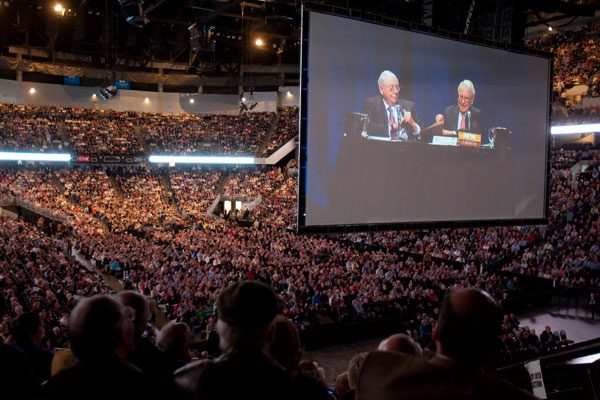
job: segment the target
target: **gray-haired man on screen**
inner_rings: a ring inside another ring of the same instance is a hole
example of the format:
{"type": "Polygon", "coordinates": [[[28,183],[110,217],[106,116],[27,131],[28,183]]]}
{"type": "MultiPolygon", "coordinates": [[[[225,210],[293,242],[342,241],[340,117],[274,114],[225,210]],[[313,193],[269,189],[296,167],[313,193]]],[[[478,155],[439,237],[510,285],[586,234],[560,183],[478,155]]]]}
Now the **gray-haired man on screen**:
{"type": "Polygon", "coordinates": [[[367,135],[374,136],[387,137],[394,140],[417,140],[421,131],[420,126],[415,122],[416,118],[414,110],[414,102],[402,99],[399,99],[400,87],[398,79],[392,72],[385,70],[379,75],[378,84],[380,95],[366,99],[364,105],[364,111],[369,117],[369,123],[367,126],[367,135]]]}
{"type": "Polygon", "coordinates": [[[459,130],[481,134],[482,133],[481,118],[481,111],[473,106],[476,92],[473,82],[466,79],[459,83],[457,90],[458,94],[457,105],[452,105],[445,108],[443,119],[443,135],[450,136],[456,136],[459,130]]]}

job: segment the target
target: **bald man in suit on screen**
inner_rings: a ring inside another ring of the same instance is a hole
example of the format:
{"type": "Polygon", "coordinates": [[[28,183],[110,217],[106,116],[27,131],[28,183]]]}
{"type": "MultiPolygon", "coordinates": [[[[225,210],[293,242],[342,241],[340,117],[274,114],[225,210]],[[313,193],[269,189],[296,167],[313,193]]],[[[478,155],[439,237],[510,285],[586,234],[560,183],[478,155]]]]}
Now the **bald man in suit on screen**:
{"type": "Polygon", "coordinates": [[[399,99],[400,88],[398,79],[395,74],[386,70],[381,73],[378,80],[378,87],[381,95],[365,99],[364,110],[369,117],[369,122],[367,126],[367,134],[370,136],[387,137],[393,140],[406,141],[411,141],[418,140],[421,130],[420,126],[415,122],[414,102],[407,100],[399,99]]]}

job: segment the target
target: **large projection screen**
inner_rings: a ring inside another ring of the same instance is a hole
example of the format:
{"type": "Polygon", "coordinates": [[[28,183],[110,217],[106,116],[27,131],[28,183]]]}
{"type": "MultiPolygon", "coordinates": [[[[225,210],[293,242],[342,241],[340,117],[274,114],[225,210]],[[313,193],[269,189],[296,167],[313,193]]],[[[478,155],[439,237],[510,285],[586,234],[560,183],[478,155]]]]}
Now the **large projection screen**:
{"type": "Polygon", "coordinates": [[[405,226],[541,223],[547,219],[547,208],[549,120],[551,99],[551,58],[544,54],[526,54],[338,16],[306,11],[304,15],[303,28],[299,211],[299,231],[383,229],[405,226]]]}

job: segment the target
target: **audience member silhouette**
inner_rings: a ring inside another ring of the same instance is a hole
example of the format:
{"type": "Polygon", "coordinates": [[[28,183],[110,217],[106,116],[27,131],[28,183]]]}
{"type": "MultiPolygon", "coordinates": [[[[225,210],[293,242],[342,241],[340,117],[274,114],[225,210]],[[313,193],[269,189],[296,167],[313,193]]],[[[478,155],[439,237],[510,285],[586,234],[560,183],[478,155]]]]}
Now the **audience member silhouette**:
{"type": "Polygon", "coordinates": [[[399,333],[390,336],[382,341],[379,345],[378,350],[383,351],[392,351],[417,356],[422,356],[423,351],[420,345],[406,334],[399,333]]]}
{"type": "Polygon", "coordinates": [[[37,313],[30,312],[21,314],[16,320],[12,329],[11,333],[14,343],[13,345],[22,352],[32,369],[35,383],[39,385],[50,378],[50,367],[52,360],[53,354],[49,351],[41,349],[40,345],[45,335],[44,325],[37,313]]]}
{"type": "Polygon", "coordinates": [[[157,338],[157,346],[161,356],[161,365],[166,374],[171,375],[178,369],[189,363],[192,359],[190,348],[193,338],[193,336],[186,323],[177,323],[171,322],[161,329],[157,338]]]}
{"type": "Polygon", "coordinates": [[[147,337],[148,322],[151,317],[150,307],[146,299],[142,294],[132,291],[122,291],[117,296],[124,305],[131,308],[135,314],[133,321],[134,331],[134,347],[127,357],[127,361],[138,367],[147,374],[154,376],[159,376],[163,374],[163,367],[161,364],[161,356],[157,348],[147,337]]]}
{"type": "Polygon", "coordinates": [[[0,342],[0,385],[2,398],[18,400],[25,400],[31,398],[38,385],[35,379],[35,375],[24,352],[16,347],[9,345],[0,342]]]}
{"type": "Polygon", "coordinates": [[[72,351],[78,360],[74,367],[58,372],[42,389],[44,399],[99,399],[130,400],[135,398],[152,399],[162,396],[142,371],[126,361],[126,356],[133,346],[133,332],[132,315],[118,300],[109,296],[100,295],[81,300],[73,310],[69,322],[69,328],[72,351]]]}
{"type": "Polygon", "coordinates": [[[288,371],[276,362],[266,351],[270,325],[280,309],[280,304],[271,287],[256,281],[245,281],[226,288],[219,296],[216,303],[218,319],[217,330],[223,355],[215,360],[203,360],[192,363],[175,372],[176,383],[186,398],[207,400],[216,399],[259,399],[263,400],[276,399],[327,399],[327,391],[325,386],[305,376],[288,371]]]}
{"type": "Polygon", "coordinates": [[[356,400],[373,399],[384,400],[401,398],[426,400],[433,399],[448,400],[457,399],[524,399],[536,398],[507,382],[486,374],[486,367],[499,347],[499,337],[502,320],[502,311],[498,304],[486,293],[477,289],[469,288],[457,290],[447,295],[443,302],[438,321],[432,333],[432,338],[436,344],[437,352],[430,361],[421,357],[394,352],[373,352],[368,355],[362,367],[356,392],[356,400]]]}

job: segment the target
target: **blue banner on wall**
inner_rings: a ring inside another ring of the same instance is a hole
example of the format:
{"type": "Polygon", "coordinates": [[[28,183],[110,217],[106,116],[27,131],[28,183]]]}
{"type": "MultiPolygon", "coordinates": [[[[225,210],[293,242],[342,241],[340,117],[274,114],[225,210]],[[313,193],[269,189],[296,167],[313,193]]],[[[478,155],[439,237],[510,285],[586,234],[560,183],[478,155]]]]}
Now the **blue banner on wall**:
{"type": "Polygon", "coordinates": [[[80,77],[78,76],[64,76],[63,83],[66,85],[79,86],[80,84],[80,77]]]}
{"type": "Polygon", "coordinates": [[[117,89],[130,89],[130,82],[128,81],[120,80],[116,80],[115,83],[115,87],[116,85],[117,89]]]}

